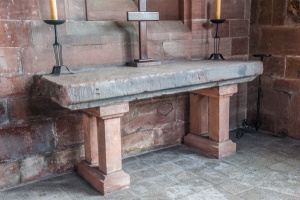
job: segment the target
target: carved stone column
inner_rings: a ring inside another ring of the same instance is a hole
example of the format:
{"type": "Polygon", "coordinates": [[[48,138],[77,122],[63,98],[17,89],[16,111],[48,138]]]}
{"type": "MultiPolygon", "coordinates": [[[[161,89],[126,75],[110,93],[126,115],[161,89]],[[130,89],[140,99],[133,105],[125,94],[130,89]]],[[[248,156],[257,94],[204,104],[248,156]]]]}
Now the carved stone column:
{"type": "Polygon", "coordinates": [[[204,89],[191,92],[190,105],[190,129],[191,133],[188,134],[184,139],[185,145],[195,148],[213,157],[220,158],[231,154],[236,152],[236,144],[232,142],[229,138],[229,116],[230,98],[233,94],[237,92],[237,84],[233,85],[225,86],[204,89]]]}
{"type": "Polygon", "coordinates": [[[121,144],[121,131],[120,118],[127,112],[129,112],[129,103],[123,103],[108,106],[86,109],[82,111],[88,114],[89,117],[86,123],[85,144],[85,150],[86,160],[77,165],[78,174],[80,175],[104,195],[130,186],[130,177],[122,169],[121,144]]]}

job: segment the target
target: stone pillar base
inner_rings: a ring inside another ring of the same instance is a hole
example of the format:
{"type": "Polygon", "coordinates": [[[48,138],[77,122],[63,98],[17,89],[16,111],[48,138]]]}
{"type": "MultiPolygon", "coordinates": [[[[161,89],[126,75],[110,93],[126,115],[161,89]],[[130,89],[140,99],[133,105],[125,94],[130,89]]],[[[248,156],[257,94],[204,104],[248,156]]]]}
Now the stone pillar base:
{"type": "Polygon", "coordinates": [[[235,153],[236,151],[236,144],[229,140],[224,141],[220,142],[213,141],[207,138],[198,135],[192,134],[191,133],[184,137],[184,143],[185,145],[196,149],[206,154],[215,158],[221,158],[235,153]]]}
{"type": "Polygon", "coordinates": [[[97,190],[101,193],[105,195],[115,191],[118,191],[122,189],[128,188],[130,184],[130,179],[129,175],[124,172],[123,170],[117,171],[107,175],[101,172],[97,166],[94,167],[85,161],[83,161],[77,165],[77,170],[78,174],[82,177],[88,182],[97,190]]]}

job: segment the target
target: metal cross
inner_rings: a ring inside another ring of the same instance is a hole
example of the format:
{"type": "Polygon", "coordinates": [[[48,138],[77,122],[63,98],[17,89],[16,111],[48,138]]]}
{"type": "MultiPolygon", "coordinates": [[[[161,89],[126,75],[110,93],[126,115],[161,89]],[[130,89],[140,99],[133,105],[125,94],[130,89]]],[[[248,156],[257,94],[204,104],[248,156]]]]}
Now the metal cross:
{"type": "Polygon", "coordinates": [[[147,42],[147,21],[158,21],[159,19],[159,13],[157,12],[147,12],[146,9],[147,8],[146,3],[147,0],[139,0],[139,12],[128,12],[128,21],[139,21],[139,54],[140,58],[139,59],[135,59],[134,62],[127,63],[127,65],[133,66],[152,65],[157,64],[161,64],[158,62],[153,62],[153,59],[149,58],[148,59],[147,42]]]}

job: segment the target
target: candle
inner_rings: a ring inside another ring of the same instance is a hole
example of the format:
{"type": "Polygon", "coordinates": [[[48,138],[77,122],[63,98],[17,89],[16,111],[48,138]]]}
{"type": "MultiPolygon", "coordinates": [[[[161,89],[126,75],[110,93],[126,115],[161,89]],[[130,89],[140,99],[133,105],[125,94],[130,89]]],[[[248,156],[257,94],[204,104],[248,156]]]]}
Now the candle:
{"type": "Polygon", "coordinates": [[[216,17],[215,15],[216,19],[220,19],[221,17],[221,0],[216,0],[216,17]]]}
{"type": "Polygon", "coordinates": [[[51,16],[52,20],[58,20],[57,7],[56,0],[49,0],[50,4],[50,6],[51,16]]]}

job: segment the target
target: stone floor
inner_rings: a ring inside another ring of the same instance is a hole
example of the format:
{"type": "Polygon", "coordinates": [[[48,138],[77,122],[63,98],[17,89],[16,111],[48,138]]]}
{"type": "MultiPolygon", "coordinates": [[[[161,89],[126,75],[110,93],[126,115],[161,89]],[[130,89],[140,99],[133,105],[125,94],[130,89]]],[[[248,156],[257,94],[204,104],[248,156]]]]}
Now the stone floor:
{"type": "Polygon", "coordinates": [[[236,154],[219,160],[215,159],[211,159],[193,150],[182,145],[129,158],[123,160],[124,170],[131,175],[131,188],[105,196],[100,195],[82,179],[74,173],[35,183],[21,187],[1,192],[0,193],[0,200],[25,200],[29,199],[44,200],[68,200],[75,199],[80,200],[84,199],[91,200],[157,200],[161,199],[198,200],[216,200],[227,199],[231,200],[240,199],[252,200],[265,199],[275,200],[280,199],[288,200],[293,199],[300,199],[300,142],[289,138],[280,138],[268,135],[264,133],[249,133],[239,140],[234,139],[234,133],[231,133],[232,139],[237,142],[238,149],[236,154]]]}

